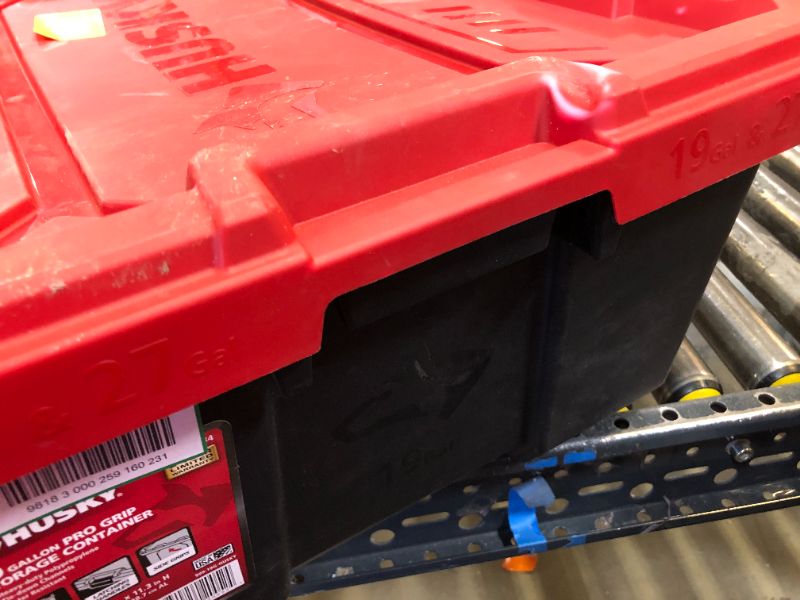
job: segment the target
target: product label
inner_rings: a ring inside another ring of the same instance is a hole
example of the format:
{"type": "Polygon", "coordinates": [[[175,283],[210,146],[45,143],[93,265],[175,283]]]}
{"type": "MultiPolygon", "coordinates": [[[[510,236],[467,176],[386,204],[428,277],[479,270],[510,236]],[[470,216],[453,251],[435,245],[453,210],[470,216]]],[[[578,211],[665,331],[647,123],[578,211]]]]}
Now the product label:
{"type": "Polygon", "coordinates": [[[215,600],[244,585],[247,580],[247,560],[237,504],[238,488],[232,477],[222,426],[212,426],[205,433],[206,453],[175,466],[178,474],[169,476],[164,469],[119,488],[112,488],[70,507],[31,521],[0,536],[0,600],[142,600],[148,598],[174,600],[215,600]]]}
{"type": "Polygon", "coordinates": [[[83,500],[94,497],[106,490],[119,487],[129,482],[204,452],[203,438],[194,408],[189,408],[74,455],[0,486],[0,532],[8,532],[42,516],[52,514],[57,521],[65,520],[64,514],[70,513],[74,509],[60,510],[72,506],[80,513],[88,511],[83,500]]]}

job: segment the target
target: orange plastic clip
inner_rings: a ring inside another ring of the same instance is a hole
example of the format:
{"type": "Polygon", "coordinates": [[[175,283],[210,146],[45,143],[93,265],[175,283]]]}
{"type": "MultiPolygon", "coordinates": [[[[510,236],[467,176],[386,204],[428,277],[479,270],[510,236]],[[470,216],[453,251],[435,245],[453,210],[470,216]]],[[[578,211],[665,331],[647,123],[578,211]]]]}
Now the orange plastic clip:
{"type": "Polygon", "coordinates": [[[535,570],[538,562],[538,555],[534,554],[527,554],[506,558],[503,561],[503,569],[510,572],[531,573],[535,570]]]}

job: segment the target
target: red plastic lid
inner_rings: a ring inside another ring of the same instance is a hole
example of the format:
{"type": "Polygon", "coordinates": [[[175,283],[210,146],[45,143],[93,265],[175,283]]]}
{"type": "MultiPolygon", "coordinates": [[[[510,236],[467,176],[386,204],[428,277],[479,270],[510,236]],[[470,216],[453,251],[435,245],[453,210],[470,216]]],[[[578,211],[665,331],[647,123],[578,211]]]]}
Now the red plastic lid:
{"type": "Polygon", "coordinates": [[[12,232],[18,224],[36,210],[36,206],[27,189],[17,164],[16,157],[13,151],[7,133],[4,128],[0,128],[0,221],[5,231],[12,232]]]}
{"type": "Polygon", "coordinates": [[[599,191],[610,191],[620,223],[639,217],[800,142],[800,7],[796,0],[483,0],[479,2],[326,0],[322,1],[117,0],[109,1],[45,0],[7,3],[0,13],[0,246],[0,396],[6,421],[15,424],[5,443],[21,450],[0,464],[0,482],[311,355],[319,348],[324,309],[333,298],[458,246],[599,191]],[[107,35],[92,39],[54,42],[32,33],[35,15],[94,7],[101,8],[107,35]]]}

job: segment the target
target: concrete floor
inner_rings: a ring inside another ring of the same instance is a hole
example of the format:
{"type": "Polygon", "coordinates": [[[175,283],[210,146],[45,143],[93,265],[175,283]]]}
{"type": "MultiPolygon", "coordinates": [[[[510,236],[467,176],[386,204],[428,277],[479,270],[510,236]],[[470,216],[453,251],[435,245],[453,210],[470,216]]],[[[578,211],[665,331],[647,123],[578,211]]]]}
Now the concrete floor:
{"type": "Polygon", "coordinates": [[[665,600],[686,599],[721,600],[800,600],[800,506],[777,511],[557,550],[540,555],[537,570],[531,574],[508,573],[503,570],[498,561],[309,595],[306,600],[558,600],[562,599],[665,600]]]}

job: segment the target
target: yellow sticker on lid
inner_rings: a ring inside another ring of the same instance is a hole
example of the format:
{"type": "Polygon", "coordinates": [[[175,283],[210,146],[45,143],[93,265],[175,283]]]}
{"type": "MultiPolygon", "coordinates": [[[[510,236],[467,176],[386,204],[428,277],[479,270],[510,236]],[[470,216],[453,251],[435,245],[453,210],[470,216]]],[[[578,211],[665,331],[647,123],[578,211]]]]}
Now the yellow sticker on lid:
{"type": "Polygon", "coordinates": [[[34,16],[33,25],[33,30],[36,34],[56,41],[70,41],[102,37],[106,35],[106,31],[101,11],[95,7],[91,9],[38,14],[34,16]]]}

